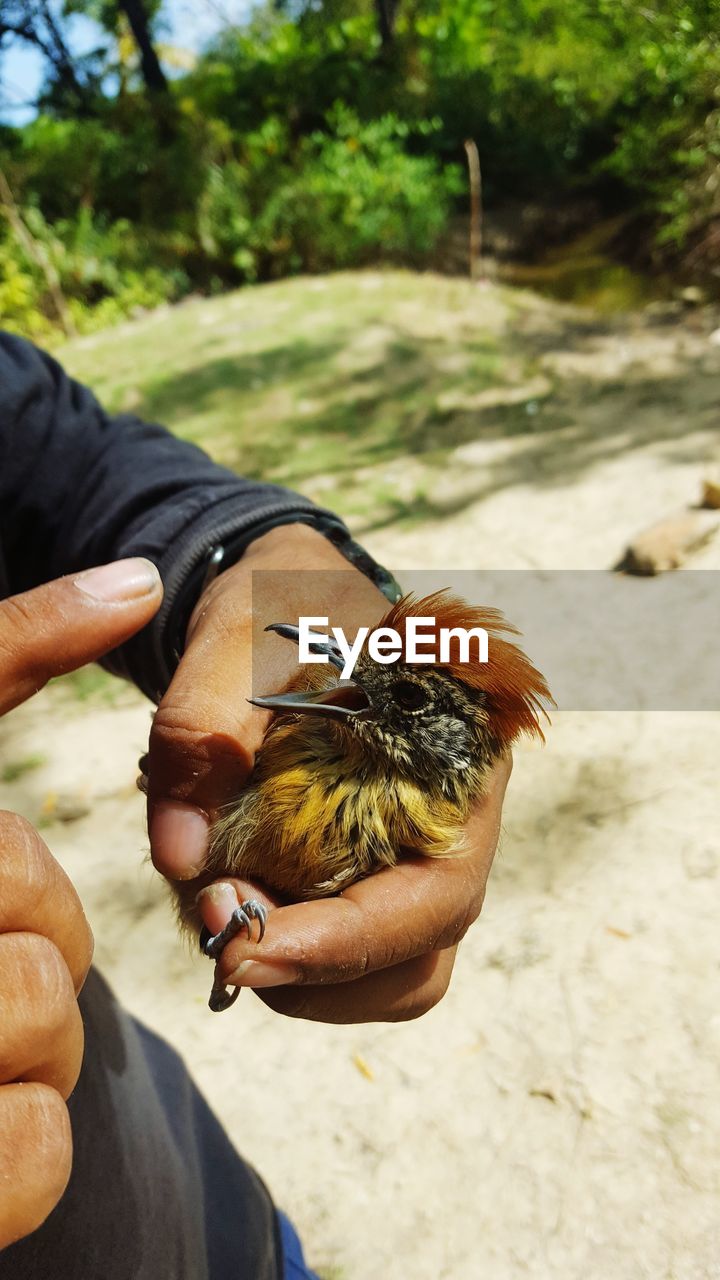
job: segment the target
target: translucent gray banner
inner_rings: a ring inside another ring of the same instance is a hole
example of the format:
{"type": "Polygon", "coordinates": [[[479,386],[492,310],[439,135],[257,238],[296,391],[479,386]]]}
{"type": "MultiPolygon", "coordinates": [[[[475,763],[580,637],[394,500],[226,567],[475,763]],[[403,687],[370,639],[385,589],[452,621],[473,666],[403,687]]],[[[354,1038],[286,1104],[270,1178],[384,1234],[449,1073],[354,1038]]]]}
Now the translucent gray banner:
{"type": "MultiPolygon", "coordinates": [[[[720,710],[720,573],[709,571],[681,571],[644,579],[606,571],[402,571],[397,576],[403,589],[421,599],[445,587],[471,605],[498,608],[522,633],[518,642],[547,681],[560,710],[720,710]]],[[[327,617],[329,626],[339,625],[350,638],[361,624],[376,627],[384,611],[382,599],[357,572],[257,571],[253,574],[253,693],[268,693],[268,682],[275,680],[275,656],[285,671],[297,665],[297,649],[288,638],[276,634],[259,639],[270,624],[297,624],[301,616],[327,617]]],[[[492,664],[492,639],[488,658],[492,664]]]]}

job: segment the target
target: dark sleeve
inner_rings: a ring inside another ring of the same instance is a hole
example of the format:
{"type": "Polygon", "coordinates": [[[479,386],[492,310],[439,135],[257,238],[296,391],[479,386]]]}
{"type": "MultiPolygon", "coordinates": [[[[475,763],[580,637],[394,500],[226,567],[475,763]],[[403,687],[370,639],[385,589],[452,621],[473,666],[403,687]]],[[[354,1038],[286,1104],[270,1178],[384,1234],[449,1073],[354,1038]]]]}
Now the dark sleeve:
{"type": "Polygon", "coordinates": [[[212,462],[200,449],[130,415],[108,416],[88,390],[69,378],[55,360],[20,338],[0,332],[0,537],[6,592],[20,592],[55,577],[123,557],[144,555],[158,566],[166,589],[162,607],[153,622],[106,662],[111,669],[130,678],[156,700],[168,685],[181,641],[175,633],[189,614],[188,583],[198,595],[210,549],[230,541],[238,551],[263,529],[298,520],[316,525],[341,546],[351,538],[340,520],[299,495],[275,485],[241,478],[212,462]]]}
{"type": "MultiPolygon", "coordinates": [[[[86,1037],[81,1075],[68,1104],[73,1133],[73,1161],[70,1182],[59,1204],[36,1232],[0,1251],[0,1280],[228,1280],[279,1280],[284,1273],[279,1220],[270,1196],[256,1173],[241,1159],[172,1048],[124,1012],[97,971],[91,969],[79,1000],[86,1037]]],[[[243,1088],[240,1069],[235,1089],[243,1088]]]]}

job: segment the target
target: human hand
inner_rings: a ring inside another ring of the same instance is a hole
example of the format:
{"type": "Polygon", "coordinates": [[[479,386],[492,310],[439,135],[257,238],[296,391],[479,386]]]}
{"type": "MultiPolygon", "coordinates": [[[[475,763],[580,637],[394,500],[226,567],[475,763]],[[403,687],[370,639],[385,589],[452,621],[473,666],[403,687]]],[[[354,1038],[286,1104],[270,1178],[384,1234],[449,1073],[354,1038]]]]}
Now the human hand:
{"type": "MultiPolygon", "coordinates": [[[[77,1081],[83,1053],[83,1028],[76,1000],[90,965],[93,945],[91,932],[74,888],[32,826],[21,817],[4,811],[0,813],[0,1170],[0,1249],[38,1227],[61,1197],[70,1174],[72,1143],[66,1100],[77,1081]]],[[[83,665],[127,639],[154,615],[163,593],[157,571],[148,562],[132,560],[52,583],[0,603],[0,716],[29,697],[52,677],[83,665]]]]}
{"type": "Polygon", "coordinates": [[[465,827],[465,853],[449,858],[405,857],[394,867],[376,873],[349,886],[340,896],[285,906],[262,887],[232,878],[208,889],[200,898],[203,918],[213,934],[224,926],[238,903],[254,897],[269,910],[264,939],[259,943],[239,937],[227,945],[218,963],[216,985],[250,987],[274,1010],[289,1016],[334,1023],[408,1020],[419,1016],[435,1006],[447,991],[460,940],[481,911],[488,877],[499,837],[503,797],[513,764],[507,756],[493,767],[487,794],[475,804],[465,827]]]}
{"type": "MultiPolygon", "coordinates": [[[[251,590],[252,570],[283,569],[276,606],[278,621],[323,611],[350,634],[361,624],[375,624],[388,610],[386,598],[318,533],[304,526],[280,527],[254,542],[238,564],[223,574],[204,595],[190,624],[186,653],[154,720],[149,753],[149,821],[154,864],[170,879],[198,879],[198,890],[208,882],[201,878],[209,824],[223,804],[235,797],[249,774],[269,721],[268,713],[246,703],[253,691],[282,691],[297,670],[296,653],[253,628],[251,590]],[[308,603],[300,569],[341,571],[337,580],[329,579],[324,607],[308,603]]],[[[201,917],[213,934],[223,927],[240,900],[257,898],[272,911],[263,943],[235,941],[224,948],[217,977],[227,984],[252,986],[277,1012],[339,1023],[416,1017],[441,999],[449,981],[458,941],[481,908],[487,877],[498,838],[502,800],[510,771],[509,760],[495,767],[487,796],[476,806],[466,827],[466,854],[455,859],[404,858],[400,865],[355,884],[340,897],[285,906],[261,885],[225,880],[201,895],[201,917]]]]}

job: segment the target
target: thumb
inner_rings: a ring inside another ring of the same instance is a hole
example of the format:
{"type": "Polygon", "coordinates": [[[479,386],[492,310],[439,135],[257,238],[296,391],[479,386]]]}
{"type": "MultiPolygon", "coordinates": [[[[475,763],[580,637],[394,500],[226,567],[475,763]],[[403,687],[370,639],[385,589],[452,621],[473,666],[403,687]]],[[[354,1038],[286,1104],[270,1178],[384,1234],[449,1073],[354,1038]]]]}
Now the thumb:
{"type": "Polygon", "coordinates": [[[134,558],[119,561],[72,576],[65,577],[0,602],[0,715],[32,696],[52,678],[91,662],[127,640],[153,617],[162,600],[162,584],[157,569],[149,560],[134,558]]]}

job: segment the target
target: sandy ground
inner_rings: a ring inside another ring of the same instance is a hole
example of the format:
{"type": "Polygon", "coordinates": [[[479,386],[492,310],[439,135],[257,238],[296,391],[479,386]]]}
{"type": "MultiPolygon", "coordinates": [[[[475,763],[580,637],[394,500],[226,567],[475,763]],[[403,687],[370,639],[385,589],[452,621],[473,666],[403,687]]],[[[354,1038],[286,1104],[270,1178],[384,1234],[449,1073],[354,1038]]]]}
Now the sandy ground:
{"type": "MultiPolygon", "coordinates": [[[[310,1260],[332,1280],[512,1280],[518,1276],[570,1280],[716,1280],[720,1275],[720,1002],[718,712],[560,712],[543,750],[520,749],[506,807],[504,835],[482,918],[461,946],[453,984],[442,1004],[415,1024],[334,1028],[281,1020],[249,993],[223,1018],[205,1011],[209,969],[176,940],[163,886],[147,864],[141,797],[134,792],[135,763],[147,740],[149,708],[130,690],[112,708],[76,706],[48,691],[7,719],[0,732],[3,762],[44,753],[46,763],[0,789],[0,803],[37,820],[50,792],[85,797],[89,813],[70,823],[50,822],[45,837],[78,886],[97,937],[97,962],[127,1006],[175,1045],[243,1153],[256,1165],[304,1235],[310,1260]]],[[[646,524],[697,499],[700,472],[717,445],[720,347],[708,337],[717,321],[694,314],[669,325],[644,318],[573,330],[567,312],[538,303],[525,316],[538,346],[538,376],[559,379],[568,415],[567,435],[463,445],[440,481],[448,496],[466,496],[430,527],[370,533],[364,540],[387,564],[402,568],[605,568],[614,562],[629,537],[646,524]]],[[[720,568],[720,537],[692,565],[720,568]]]]}

